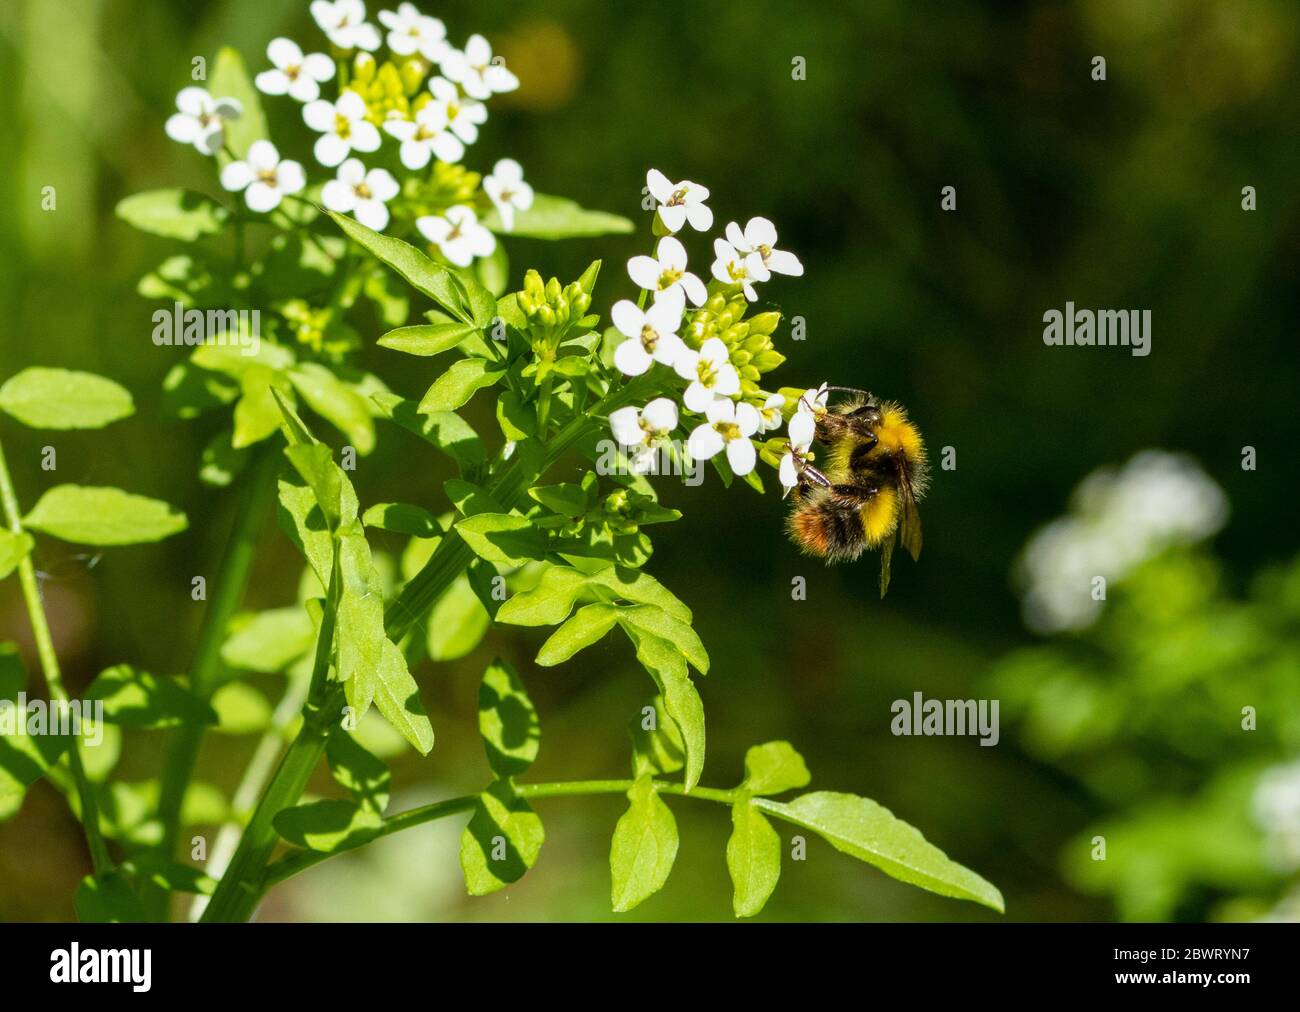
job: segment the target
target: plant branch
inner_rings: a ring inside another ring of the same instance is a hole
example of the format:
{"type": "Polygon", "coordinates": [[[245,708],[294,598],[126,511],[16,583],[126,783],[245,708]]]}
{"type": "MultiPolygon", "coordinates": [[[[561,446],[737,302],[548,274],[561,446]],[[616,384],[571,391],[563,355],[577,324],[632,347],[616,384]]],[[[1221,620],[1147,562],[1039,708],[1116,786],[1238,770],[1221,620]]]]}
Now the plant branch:
{"type": "MultiPolygon", "coordinates": [[[[19,580],[43,673],[51,699],[65,706],[71,701],[65,686],[44,607],[41,593],[31,556],[27,553],[18,564],[19,580]]],[[[75,734],[67,752],[72,776],[80,801],[82,821],[94,870],[97,874],[109,870],[112,862],[99,822],[98,806],[85,772],[79,737],[75,734]]],[[[9,530],[16,535],[22,535],[21,514],[3,450],[0,444],[0,496],[9,530]]]]}

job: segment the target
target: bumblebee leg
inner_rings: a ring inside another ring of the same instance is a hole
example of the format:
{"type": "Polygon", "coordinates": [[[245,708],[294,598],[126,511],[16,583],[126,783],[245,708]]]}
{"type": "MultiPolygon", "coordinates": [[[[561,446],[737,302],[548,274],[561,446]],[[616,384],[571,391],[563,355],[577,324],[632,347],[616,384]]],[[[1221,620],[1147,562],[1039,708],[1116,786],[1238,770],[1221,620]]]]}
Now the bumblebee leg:
{"type": "Polygon", "coordinates": [[[874,497],[879,491],[877,487],[839,483],[828,486],[833,494],[843,499],[864,503],[874,497]]]}
{"type": "Polygon", "coordinates": [[[832,484],[830,480],[823,472],[809,464],[804,463],[800,474],[801,480],[807,478],[809,483],[818,485],[824,488],[831,488],[832,484]]]}

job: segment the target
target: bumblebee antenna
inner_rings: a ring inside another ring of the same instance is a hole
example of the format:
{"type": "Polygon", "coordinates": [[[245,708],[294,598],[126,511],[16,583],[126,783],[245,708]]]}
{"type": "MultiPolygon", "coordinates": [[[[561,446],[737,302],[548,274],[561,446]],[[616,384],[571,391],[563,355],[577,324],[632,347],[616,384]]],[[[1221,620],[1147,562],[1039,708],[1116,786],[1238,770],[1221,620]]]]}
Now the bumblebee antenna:
{"type": "Polygon", "coordinates": [[[830,391],[844,392],[860,394],[864,395],[874,400],[874,395],[869,391],[857,388],[853,388],[838,386],[827,386],[826,389],[830,391]]]}

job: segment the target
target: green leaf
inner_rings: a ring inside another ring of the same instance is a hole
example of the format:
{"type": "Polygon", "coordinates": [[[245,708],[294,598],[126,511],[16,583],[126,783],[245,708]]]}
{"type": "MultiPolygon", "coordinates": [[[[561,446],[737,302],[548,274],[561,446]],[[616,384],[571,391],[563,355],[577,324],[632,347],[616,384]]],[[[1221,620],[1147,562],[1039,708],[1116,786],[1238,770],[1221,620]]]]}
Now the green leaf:
{"type": "Polygon", "coordinates": [[[233,403],[239,396],[239,386],[233,378],[224,373],[201,368],[189,362],[175,364],[164,377],[161,409],[165,415],[184,420],[193,419],[208,411],[233,403]]]}
{"type": "Polygon", "coordinates": [[[508,256],[503,243],[496,243],[493,253],[475,260],[472,268],[476,280],[495,297],[503,296],[509,284],[509,267],[508,256]]]}
{"type": "Polygon", "coordinates": [[[619,617],[625,628],[631,626],[660,638],[675,646],[690,663],[703,674],[707,674],[710,662],[702,642],[691,626],[654,605],[637,605],[620,610],[619,617]]]}
{"type": "Polygon", "coordinates": [[[427,755],[434,746],[434,733],[419,697],[418,687],[408,669],[404,655],[398,647],[385,638],[382,645],[381,661],[377,670],[374,700],[376,706],[390,724],[422,755],[427,755]]]}
{"type": "Polygon", "coordinates": [[[48,490],[23,520],[23,526],[70,542],[106,546],[156,542],[186,529],[188,525],[185,515],[164,502],[128,493],[116,488],[83,486],[64,484],[48,490]]]}
{"type": "Polygon", "coordinates": [[[114,869],[100,874],[85,877],[76,891],[75,908],[78,920],[83,923],[138,923],[146,920],[143,907],[122,871],[114,869]]]}
{"type": "Polygon", "coordinates": [[[427,648],[430,659],[436,662],[456,660],[470,653],[481,641],[490,625],[491,619],[473,588],[466,573],[461,573],[433,605],[428,621],[427,648]]]}
{"type": "Polygon", "coordinates": [[[237,50],[227,46],[220,49],[209,79],[208,89],[214,98],[235,98],[243,107],[240,119],[225,124],[225,142],[238,158],[243,158],[254,142],[268,137],[266,121],[259,94],[249,77],[241,55],[237,50]]]}
{"type": "MultiPolygon", "coordinates": [[[[10,818],[19,810],[28,787],[46,774],[66,750],[71,739],[62,735],[20,733],[28,727],[27,713],[16,708],[17,697],[27,686],[27,675],[15,643],[3,642],[0,646],[0,822],[10,818]]],[[[83,723],[83,732],[91,730],[83,723]]]]}
{"type": "Polygon", "coordinates": [[[617,567],[609,567],[589,574],[570,567],[548,565],[536,587],[516,594],[503,604],[498,614],[498,620],[504,623],[528,626],[557,624],[567,618],[580,594],[585,590],[598,587],[611,592],[620,599],[655,606],[682,622],[688,622],[692,619],[691,610],[654,578],[638,571],[617,567]]]}
{"type": "Polygon", "coordinates": [[[216,730],[224,734],[245,735],[263,732],[270,727],[273,715],[271,705],[263,693],[244,682],[232,681],[220,687],[211,697],[210,704],[219,718],[216,730]]]}
{"type": "Polygon", "coordinates": [[[288,372],[289,379],[310,407],[342,432],[360,455],[368,455],[375,447],[374,424],[366,401],[358,392],[338,378],[331,370],[317,363],[301,363],[288,372]]]}
{"type": "Polygon", "coordinates": [[[780,875],[781,841],[777,832],[746,796],[735,802],[732,807],[733,830],[726,847],[726,860],[733,887],[733,909],[736,917],[752,917],[760,912],[775,888],[780,875]]]}
{"type": "Polygon", "coordinates": [[[436,517],[421,507],[400,503],[381,503],[369,508],[362,517],[365,526],[423,538],[441,536],[443,530],[436,517]]]}
{"type": "Polygon", "coordinates": [[[687,791],[695,786],[701,776],[705,757],[706,734],[703,704],[690,678],[685,657],[677,646],[630,623],[624,623],[623,628],[635,645],[638,659],[655,681],[663,698],[664,709],[677,725],[682,737],[687,758],[684,780],[687,791]]]}
{"type": "Polygon", "coordinates": [[[540,744],[540,727],[537,714],[516,671],[498,657],[486,669],[481,683],[479,697],[479,727],[490,766],[497,777],[503,779],[524,773],[536,759],[540,744]]]}
{"type": "Polygon", "coordinates": [[[478,390],[494,385],[506,374],[502,365],[475,358],[457,360],[432,384],[420,402],[419,412],[423,414],[453,411],[465,404],[478,390]]]}
{"type": "Polygon", "coordinates": [[[898,819],[887,809],[868,799],[849,794],[832,792],[814,792],[799,797],[786,804],[758,798],[752,803],[764,811],[819,834],[839,850],[877,867],[892,877],[942,895],[976,902],[1004,913],[1004,901],[998,889],[974,872],[952,861],[911,825],[898,819]]]}
{"type": "Polygon", "coordinates": [[[627,912],[662,888],[670,875],[678,849],[678,833],[674,816],[656,792],[650,778],[646,776],[637,780],[628,792],[630,807],[618,820],[613,835],[610,854],[611,882],[611,904],[615,912],[627,912]]]}
{"type": "Polygon", "coordinates": [[[508,512],[502,504],[474,483],[460,479],[451,479],[444,483],[444,491],[458,512],[465,517],[469,517],[487,513],[504,514],[508,512]]]}
{"type": "Polygon", "coordinates": [[[741,786],[750,793],[756,795],[772,795],[807,786],[811,778],[803,758],[788,742],[774,741],[749,748],[745,758],[745,778],[741,786]]]}
{"type": "Polygon", "coordinates": [[[587,490],[577,483],[560,483],[551,485],[531,487],[528,491],[530,497],[554,513],[573,518],[585,515],[594,504],[590,501],[587,490]]]}
{"type": "Polygon", "coordinates": [[[514,390],[505,390],[498,399],[496,407],[496,416],[504,437],[509,441],[520,441],[536,434],[537,415],[533,405],[524,403],[514,390]]]}
{"type": "Polygon", "coordinates": [[[323,443],[305,443],[285,446],[284,454],[302,479],[306,482],[323,514],[331,531],[336,530],[343,521],[343,472],[334,464],[331,449],[323,443]]]}
{"type": "Polygon", "coordinates": [[[280,811],[273,819],[274,828],[283,839],[314,851],[331,853],[356,848],[376,838],[382,828],[382,817],[371,808],[361,806],[351,801],[332,799],[307,803],[280,811]]]}
{"type": "Polygon", "coordinates": [[[134,404],[130,393],[114,381],[91,373],[54,368],[33,367],[22,370],[0,386],[0,408],[18,421],[32,428],[63,430],[74,429],[97,429],[133,414],[134,404]]]}
{"type": "Polygon", "coordinates": [[[272,390],[285,390],[287,385],[284,379],[267,366],[255,365],[240,374],[241,397],[234,410],[233,448],[240,449],[253,445],[271,436],[280,427],[282,416],[272,390]]]}
{"type": "Polygon", "coordinates": [[[408,326],[389,331],[378,339],[377,344],[382,347],[420,357],[430,357],[456,347],[466,339],[478,333],[479,329],[476,325],[457,322],[408,326]]]}
{"type": "Polygon", "coordinates": [[[582,649],[600,640],[618,623],[618,609],[609,604],[590,604],[580,609],[548,638],[539,651],[535,662],[542,666],[554,666],[567,660],[582,649]]]}
{"type": "Polygon", "coordinates": [[[373,398],[383,413],[395,422],[433,445],[453,459],[463,475],[476,473],[478,469],[486,465],[486,452],[480,439],[471,426],[454,412],[437,412],[420,414],[417,403],[391,394],[382,394],[373,398]]]}
{"type": "Polygon", "coordinates": [[[124,663],[105,670],[93,681],[84,694],[84,700],[103,701],[104,720],[127,728],[152,729],[171,727],[181,724],[217,724],[218,718],[213,708],[174,679],[160,678],[124,663]]]}
{"type": "Polygon", "coordinates": [[[220,233],[229,219],[229,210],[206,195],[179,188],[165,188],[138,193],[124,198],[117,204],[115,212],[118,218],[146,233],[191,242],[201,237],[220,233]]]}
{"type": "Polygon", "coordinates": [[[525,801],[515,796],[509,782],[498,780],[480,795],[474,813],[461,836],[460,861],[468,892],[476,896],[486,895],[518,880],[535,863],[545,838],[542,822],[525,801]]]}
{"type": "Polygon", "coordinates": [[[231,668],[264,673],[276,673],[284,670],[312,649],[315,639],[315,631],[310,618],[303,608],[295,606],[268,610],[240,617],[233,621],[221,652],[223,662],[231,668]]]}
{"type": "Polygon", "coordinates": [[[132,856],[127,866],[141,878],[160,888],[170,891],[206,895],[210,895],[215,891],[216,881],[197,868],[151,854],[142,854],[132,856]]]}
{"type": "Polygon", "coordinates": [[[202,452],[199,476],[204,483],[216,487],[227,487],[243,470],[247,464],[249,456],[249,450],[236,450],[232,445],[233,430],[229,428],[216,433],[205,446],[202,452]]]}
{"type": "Polygon", "coordinates": [[[382,815],[389,801],[391,790],[391,774],[386,764],[367,750],[348,731],[336,730],[328,739],[326,754],[331,771],[336,781],[351,793],[362,806],[371,810],[377,815],[382,815]]]}
{"type": "Polygon", "coordinates": [[[546,535],[525,518],[504,513],[480,513],[463,519],[454,524],[457,532],[475,554],[489,562],[518,566],[543,556],[546,550],[546,535]]]}
{"type": "Polygon", "coordinates": [[[25,532],[14,533],[8,530],[0,530],[0,580],[6,578],[30,552],[34,545],[33,539],[25,532]]]}
{"type": "MultiPolygon", "coordinates": [[[[634,223],[626,218],[605,212],[586,210],[573,201],[565,198],[538,193],[529,209],[515,212],[514,227],[507,233],[516,236],[540,239],[559,239],[629,233],[634,230],[634,223]]],[[[484,216],[482,224],[496,233],[507,234],[495,207],[484,216]]]]}
{"type": "Polygon", "coordinates": [[[464,303],[465,287],[454,271],[434,262],[412,245],[374,231],[348,217],[332,211],[326,212],[350,238],[397,272],[418,290],[429,296],[444,309],[463,323],[475,323],[472,312],[464,303]]]}
{"type": "Polygon", "coordinates": [[[678,726],[667,713],[661,695],[656,695],[649,705],[643,708],[631,721],[629,726],[633,744],[633,773],[637,776],[672,773],[682,769],[685,764],[685,746],[678,726]]]}

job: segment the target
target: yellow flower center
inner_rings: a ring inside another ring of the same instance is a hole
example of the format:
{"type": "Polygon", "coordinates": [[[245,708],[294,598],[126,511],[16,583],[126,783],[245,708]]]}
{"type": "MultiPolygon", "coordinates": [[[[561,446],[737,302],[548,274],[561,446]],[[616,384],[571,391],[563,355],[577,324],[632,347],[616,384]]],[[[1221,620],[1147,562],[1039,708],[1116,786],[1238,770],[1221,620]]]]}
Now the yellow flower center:
{"type": "Polygon", "coordinates": [[[667,206],[678,206],[684,204],[686,195],[689,190],[685,187],[681,187],[674,191],[669,200],[667,206]]]}
{"type": "Polygon", "coordinates": [[[647,324],[643,326],[640,337],[640,339],[647,353],[653,353],[659,340],[659,336],[657,332],[647,324]]]}
{"type": "Polygon", "coordinates": [[[658,287],[660,291],[666,290],[682,278],[684,272],[679,269],[670,268],[663,271],[659,280],[658,287]]]}

